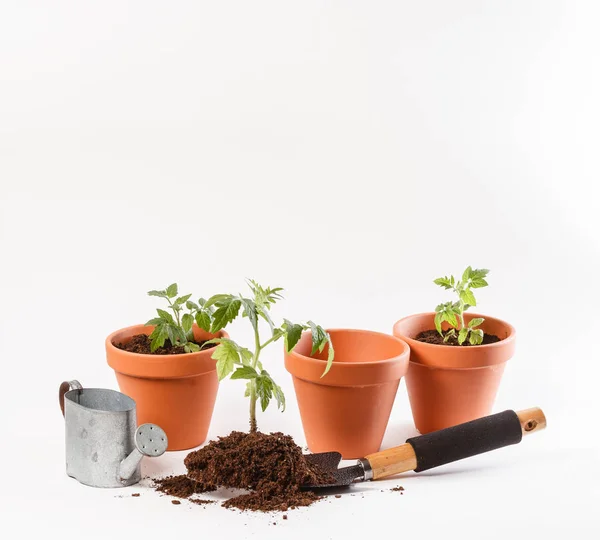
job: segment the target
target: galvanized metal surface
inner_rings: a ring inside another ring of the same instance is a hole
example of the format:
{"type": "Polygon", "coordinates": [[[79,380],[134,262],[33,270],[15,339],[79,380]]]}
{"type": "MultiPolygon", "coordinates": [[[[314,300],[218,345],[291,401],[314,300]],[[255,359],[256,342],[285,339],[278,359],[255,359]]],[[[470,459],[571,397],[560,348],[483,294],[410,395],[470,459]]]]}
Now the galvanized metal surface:
{"type": "Polygon", "coordinates": [[[106,389],[83,388],[77,380],[61,384],[59,396],[65,420],[66,466],[67,474],[84,484],[95,487],[122,487],[131,485],[141,481],[140,464],[143,455],[161,456],[167,448],[167,436],[161,428],[153,424],[145,424],[137,429],[135,404],[134,400],[119,392],[106,389]]]}

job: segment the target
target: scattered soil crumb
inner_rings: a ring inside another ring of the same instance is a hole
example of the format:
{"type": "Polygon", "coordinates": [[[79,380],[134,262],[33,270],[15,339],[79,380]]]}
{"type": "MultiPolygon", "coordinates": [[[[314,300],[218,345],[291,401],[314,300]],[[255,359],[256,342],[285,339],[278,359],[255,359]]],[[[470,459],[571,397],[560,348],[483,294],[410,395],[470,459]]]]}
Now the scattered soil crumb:
{"type": "MultiPolygon", "coordinates": [[[[458,337],[456,336],[451,337],[444,343],[444,337],[440,335],[436,330],[427,330],[419,333],[415,339],[422,342],[439,345],[460,346],[471,346],[467,339],[462,345],[458,345],[458,337]]],[[[482,345],[490,344],[501,341],[501,340],[498,336],[490,334],[484,334],[482,345]]],[[[448,331],[443,331],[444,335],[445,336],[448,331]]]]}
{"type": "Polygon", "coordinates": [[[341,495],[337,494],[336,496],[335,494],[335,498],[341,498],[341,495]]]}
{"type": "MultiPolygon", "coordinates": [[[[184,346],[173,346],[169,340],[166,340],[164,346],[159,348],[155,351],[151,353],[151,339],[145,334],[137,334],[125,343],[114,343],[115,347],[130,352],[141,354],[166,355],[173,354],[185,354],[184,346]]],[[[217,345],[215,344],[209,344],[204,347],[204,349],[209,349],[217,345]]],[[[193,342],[202,347],[205,341],[197,342],[193,342]]]]}
{"type": "Polygon", "coordinates": [[[193,503],[199,505],[215,504],[218,501],[207,499],[188,498],[188,500],[193,503]]]}
{"type": "Polygon", "coordinates": [[[391,488],[390,491],[395,492],[402,492],[404,491],[404,487],[402,486],[396,486],[398,487],[391,488]]]}
{"type": "Polygon", "coordinates": [[[180,505],[181,503],[182,502],[176,499],[174,499],[170,502],[174,505],[180,505]]]}
{"type": "Polygon", "coordinates": [[[132,493],[131,496],[134,497],[140,497],[140,493],[132,493]]]}
{"type": "Polygon", "coordinates": [[[335,480],[330,474],[305,459],[301,449],[290,436],[279,433],[266,434],[258,432],[246,433],[234,431],[229,435],[210,442],[207,446],[188,454],[184,461],[188,474],[155,480],[157,490],[172,496],[189,499],[192,494],[213,491],[218,487],[242,489],[248,492],[222,502],[223,507],[266,512],[273,511],[281,511],[302,506],[307,506],[322,498],[314,492],[301,490],[300,486],[307,484],[314,485],[331,483],[335,480]]]}
{"type": "Polygon", "coordinates": [[[282,518],[284,519],[282,520],[287,520],[288,518],[288,517],[285,513],[282,518]]]}

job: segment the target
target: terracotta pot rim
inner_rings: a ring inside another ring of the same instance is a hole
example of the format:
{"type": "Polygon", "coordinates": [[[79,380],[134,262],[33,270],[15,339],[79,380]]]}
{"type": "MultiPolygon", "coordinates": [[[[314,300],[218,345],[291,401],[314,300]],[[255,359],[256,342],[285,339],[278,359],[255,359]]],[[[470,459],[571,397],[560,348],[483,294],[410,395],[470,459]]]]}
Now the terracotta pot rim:
{"type": "MultiPolygon", "coordinates": [[[[494,317],[472,312],[470,314],[473,318],[480,317],[489,320],[493,320],[502,324],[508,328],[509,335],[497,342],[493,343],[478,345],[469,345],[468,350],[486,349],[502,347],[515,340],[516,334],[516,330],[512,325],[501,319],[494,317]]],[[[410,345],[413,343],[418,343],[420,347],[427,348],[431,350],[456,350],[457,346],[433,344],[419,341],[403,334],[398,331],[398,334],[401,335],[401,339],[406,341],[410,345]]],[[[404,317],[395,322],[393,328],[395,332],[397,327],[400,323],[413,318],[427,316],[435,316],[435,312],[422,312],[404,317]]],[[[464,369],[478,369],[476,368],[461,368],[464,369]]]]}
{"type": "MultiPolygon", "coordinates": [[[[392,357],[379,360],[360,362],[340,362],[336,364],[334,359],[334,364],[342,369],[355,369],[367,366],[378,366],[388,364],[392,364],[401,361],[403,357],[409,353],[410,349],[405,340],[392,335],[381,332],[361,329],[337,328],[326,328],[327,333],[338,332],[349,332],[374,335],[385,337],[400,343],[403,347],[403,351],[398,355],[392,357]]],[[[294,349],[287,354],[312,364],[321,365],[323,369],[328,361],[315,358],[298,353],[294,349]]],[[[302,334],[308,334],[311,330],[307,330],[302,334]]]]}
{"type": "MultiPolygon", "coordinates": [[[[157,355],[136,353],[117,348],[113,342],[119,334],[128,333],[148,333],[153,327],[140,324],[122,328],[110,334],[105,341],[108,364],[116,371],[131,376],[141,378],[165,379],[172,378],[185,378],[199,376],[216,370],[216,364],[212,358],[213,348],[196,352],[167,355],[157,355]]],[[[228,333],[222,330],[215,335],[228,338],[228,333]]],[[[194,328],[198,330],[197,326],[194,322],[194,328]]]]}
{"type": "MultiPolygon", "coordinates": [[[[320,385],[337,387],[341,386],[350,387],[371,386],[399,380],[406,374],[410,352],[409,344],[393,335],[368,330],[335,328],[325,330],[330,333],[354,333],[391,341],[400,346],[400,352],[394,356],[380,360],[349,362],[338,362],[334,361],[329,372],[322,377],[327,361],[293,351],[289,353],[285,352],[285,369],[296,378],[320,385]]],[[[303,332],[302,340],[309,336],[310,331],[303,332]]]]}

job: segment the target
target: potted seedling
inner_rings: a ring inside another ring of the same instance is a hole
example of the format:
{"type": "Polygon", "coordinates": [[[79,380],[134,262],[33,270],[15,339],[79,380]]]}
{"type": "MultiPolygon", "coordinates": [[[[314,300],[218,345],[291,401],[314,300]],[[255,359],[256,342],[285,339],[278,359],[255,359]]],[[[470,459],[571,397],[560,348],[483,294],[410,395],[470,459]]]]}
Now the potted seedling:
{"type": "Polygon", "coordinates": [[[475,290],[487,286],[488,269],[474,269],[468,266],[459,279],[452,276],[435,279],[433,283],[454,294],[453,298],[438,305],[434,312],[418,314],[403,318],[394,325],[394,334],[407,342],[411,349],[410,366],[406,376],[407,388],[416,427],[423,434],[488,415],[491,411],[506,362],[513,356],[515,347],[515,330],[511,325],[499,319],[467,312],[472,307],[476,306],[475,290]]]}
{"type": "Polygon", "coordinates": [[[189,294],[178,296],[178,287],[175,283],[163,290],[151,290],[148,295],[162,299],[165,309],[157,308],[157,316],[143,325],[136,325],[116,331],[106,338],[107,363],[114,369],[121,391],[134,399],[137,405],[137,419],[139,424],[150,422],[160,425],[167,433],[170,451],[188,449],[202,444],[206,438],[218,390],[218,381],[215,362],[211,357],[210,340],[229,338],[220,325],[211,326],[214,316],[222,320],[221,314],[201,298],[196,304],[189,294]]]}
{"type": "Polygon", "coordinates": [[[185,459],[188,474],[157,480],[158,489],[168,494],[181,497],[214,490],[217,486],[247,489],[250,493],[228,499],[223,506],[265,511],[308,505],[318,498],[314,493],[301,491],[300,485],[317,482],[320,471],[304,458],[302,451],[290,436],[279,433],[266,434],[259,431],[257,421],[257,405],[264,411],[274,400],[281,411],[285,409],[285,394],[263,365],[261,353],[269,346],[282,338],[287,352],[294,348],[307,329],[313,353],[324,353],[327,360],[319,361],[321,373],[325,373],[331,368],[334,358],[330,335],[320,326],[312,322],[297,324],[285,319],[281,325],[275,325],[270,314],[271,307],[282,298],[282,288],[263,287],[251,279],[248,283],[252,295],[217,294],[201,304],[202,316],[195,318],[199,325],[213,334],[241,315],[249,321],[253,331],[253,346],[248,348],[232,340],[227,336],[216,336],[201,345],[202,352],[214,345],[210,351],[218,379],[242,380],[246,382],[245,396],[249,398],[249,432],[233,432],[188,455],[185,459]],[[268,336],[264,338],[260,330],[268,329],[268,336]]]}

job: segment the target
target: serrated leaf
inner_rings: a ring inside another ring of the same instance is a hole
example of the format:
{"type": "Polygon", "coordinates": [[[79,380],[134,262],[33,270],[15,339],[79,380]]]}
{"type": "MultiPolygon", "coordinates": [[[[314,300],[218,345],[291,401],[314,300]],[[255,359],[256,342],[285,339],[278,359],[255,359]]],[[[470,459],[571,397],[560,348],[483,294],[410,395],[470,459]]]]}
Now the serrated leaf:
{"type": "Polygon", "coordinates": [[[162,290],[152,290],[147,293],[149,296],[153,296],[158,297],[167,298],[167,294],[166,291],[162,290]]]}
{"type": "Polygon", "coordinates": [[[448,330],[444,336],[443,342],[445,343],[452,337],[456,336],[456,333],[454,328],[453,328],[449,330],[448,330]]]}
{"type": "Polygon", "coordinates": [[[475,269],[471,271],[471,279],[477,279],[486,277],[490,270],[486,269],[475,269]]]}
{"type": "Polygon", "coordinates": [[[246,385],[245,393],[244,396],[246,397],[250,397],[251,395],[253,380],[250,380],[246,385]]]}
{"type": "Polygon", "coordinates": [[[258,317],[256,304],[253,300],[245,298],[240,298],[243,308],[243,312],[245,316],[247,316],[251,323],[253,328],[257,330],[258,324],[258,317]]]}
{"type": "Polygon", "coordinates": [[[443,312],[443,320],[447,321],[452,327],[456,328],[458,325],[458,320],[456,314],[452,309],[449,309],[443,312]]]}
{"type": "Polygon", "coordinates": [[[208,307],[213,305],[219,302],[228,301],[232,300],[234,297],[229,294],[217,294],[212,296],[207,300],[202,303],[203,299],[199,299],[199,303],[204,307],[208,307]]]}
{"type": "Polygon", "coordinates": [[[468,326],[469,328],[473,328],[478,326],[482,324],[484,322],[484,318],[474,318],[469,321],[468,326]]]}
{"type": "Polygon", "coordinates": [[[469,337],[469,342],[473,345],[480,345],[483,341],[483,332],[481,329],[471,330],[469,337]]]}
{"type": "Polygon", "coordinates": [[[249,349],[240,347],[238,351],[240,354],[241,360],[243,365],[249,365],[253,358],[253,354],[249,349]]]}
{"type": "Polygon", "coordinates": [[[239,313],[242,304],[240,300],[234,297],[229,297],[229,298],[221,300],[217,303],[217,308],[213,314],[213,319],[210,332],[215,333],[223,328],[237,317],[239,313]]]}
{"type": "Polygon", "coordinates": [[[151,352],[155,352],[159,348],[163,346],[168,336],[168,330],[167,332],[168,325],[164,324],[159,325],[161,326],[157,326],[150,336],[151,340],[151,352]]]}
{"type": "Polygon", "coordinates": [[[312,347],[311,351],[311,355],[314,355],[317,351],[322,352],[324,348],[327,344],[327,334],[321,326],[317,325],[312,321],[308,321],[308,325],[311,331],[312,347]]]}
{"type": "Polygon", "coordinates": [[[256,391],[261,403],[261,408],[264,413],[273,395],[273,382],[268,373],[264,369],[261,373],[261,375],[255,378],[256,391]]]}
{"type": "Polygon", "coordinates": [[[186,308],[191,311],[199,311],[200,309],[199,305],[192,301],[188,300],[187,302],[186,300],[186,308]]]}
{"type": "Polygon", "coordinates": [[[463,302],[471,306],[476,306],[476,300],[473,294],[468,288],[460,292],[460,297],[463,302]]]}
{"type": "Polygon", "coordinates": [[[191,331],[193,325],[194,319],[192,315],[188,313],[185,313],[182,317],[182,321],[181,319],[183,331],[187,334],[191,331]]]}
{"type": "Polygon", "coordinates": [[[178,287],[176,283],[173,283],[167,287],[166,292],[167,295],[169,299],[176,297],[178,293],[178,287]]]}
{"type": "Polygon", "coordinates": [[[303,329],[304,331],[303,325],[295,324],[284,318],[285,329],[284,327],[285,335],[285,347],[287,352],[290,352],[296,345],[300,339],[303,329]]]}
{"type": "Polygon", "coordinates": [[[189,294],[177,298],[174,303],[176,306],[180,306],[186,303],[192,295],[190,294],[189,294]]]}
{"type": "Polygon", "coordinates": [[[453,278],[451,275],[451,278],[446,277],[434,279],[434,283],[437,285],[441,286],[445,289],[452,289],[453,287],[453,278]]]}
{"type": "Polygon", "coordinates": [[[464,271],[462,277],[462,282],[465,283],[470,279],[472,270],[471,266],[468,266],[464,271]]]}
{"type": "Polygon", "coordinates": [[[278,409],[281,409],[282,412],[284,412],[286,407],[285,396],[280,386],[274,383],[273,386],[273,394],[277,402],[278,409]]]}
{"type": "Polygon", "coordinates": [[[223,380],[226,377],[232,372],[235,364],[240,362],[239,354],[235,343],[229,340],[223,339],[215,349],[211,357],[216,360],[216,368],[219,381],[223,380]]]}
{"type": "Polygon", "coordinates": [[[469,333],[469,329],[465,327],[463,327],[459,332],[458,337],[458,341],[459,345],[462,345],[466,339],[469,333]]]}
{"type": "Polygon", "coordinates": [[[197,311],[195,318],[197,325],[202,329],[210,333],[212,323],[209,315],[207,311],[203,309],[199,310],[201,311],[197,311]]]}
{"type": "Polygon", "coordinates": [[[434,322],[436,329],[441,336],[442,334],[442,328],[441,324],[443,319],[444,314],[442,311],[438,311],[435,316],[434,318],[434,322]]]}
{"type": "Polygon", "coordinates": [[[158,307],[157,312],[161,319],[162,319],[168,323],[172,324],[176,324],[175,323],[174,319],[171,314],[166,311],[159,308],[158,307]]]}
{"type": "Polygon", "coordinates": [[[195,343],[189,342],[185,345],[184,350],[185,348],[186,352],[199,352],[200,350],[200,346],[195,343]]]}
{"type": "Polygon", "coordinates": [[[239,367],[235,370],[231,376],[231,380],[240,379],[252,379],[257,378],[258,374],[254,368],[247,365],[243,365],[245,366],[239,367]]]}
{"type": "Polygon", "coordinates": [[[471,281],[471,287],[474,288],[480,288],[488,286],[488,284],[486,280],[482,278],[476,278],[471,281]]]}
{"type": "Polygon", "coordinates": [[[153,326],[157,325],[162,324],[165,322],[162,318],[154,318],[145,323],[145,326],[153,326]]]}

